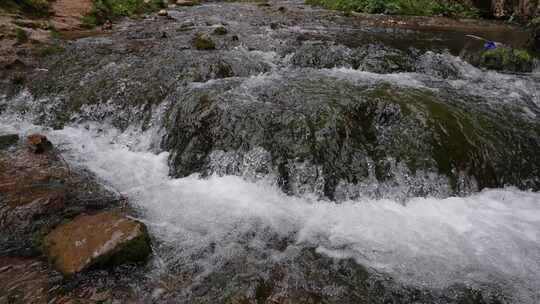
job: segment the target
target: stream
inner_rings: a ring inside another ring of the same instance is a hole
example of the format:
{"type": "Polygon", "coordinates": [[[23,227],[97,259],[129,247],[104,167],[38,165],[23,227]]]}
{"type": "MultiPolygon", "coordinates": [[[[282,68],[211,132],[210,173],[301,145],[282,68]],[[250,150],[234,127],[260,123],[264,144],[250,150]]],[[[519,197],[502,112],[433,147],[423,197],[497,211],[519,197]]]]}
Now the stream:
{"type": "MultiPolygon", "coordinates": [[[[150,17],[124,21],[109,35],[77,39],[68,43],[64,52],[43,59],[42,66],[29,74],[26,87],[16,91],[7,85],[0,86],[0,133],[43,133],[60,149],[71,166],[89,169],[107,186],[127,197],[138,218],[147,225],[153,240],[153,258],[143,269],[119,271],[119,284],[128,285],[143,303],[260,303],[540,303],[540,71],[526,74],[499,73],[474,67],[458,56],[479,50],[483,44],[465,35],[472,34],[518,46],[524,42],[525,33],[514,33],[503,27],[495,31],[472,25],[461,30],[421,25],[388,27],[382,22],[316,9],[293,2],[272,2],[268,7],[250,3],[212,3],[169,11],[169,18],[150,17]],[[216,50],[196,50],[191,45],[197,33],[206,33],[216,44],[216,50]],[[212,34],[218,25],[227,28],[227,35],[212,34]]],[[[99,271],[85,279],[93,280],[99,271]]]]}

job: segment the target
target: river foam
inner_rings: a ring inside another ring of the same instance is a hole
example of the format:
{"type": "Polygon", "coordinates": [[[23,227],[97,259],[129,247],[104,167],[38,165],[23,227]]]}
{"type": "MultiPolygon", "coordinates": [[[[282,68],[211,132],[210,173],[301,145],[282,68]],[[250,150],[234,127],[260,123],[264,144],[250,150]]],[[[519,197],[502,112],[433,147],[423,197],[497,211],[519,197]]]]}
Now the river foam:
{"type": "Polygon", "coordinates": [[[410,284],[440,288],[456,282],[474,285],[494,282],[509,288],[521,303],[538,303],[540,286],[540,193],[522,191],[512,188],[486,190],[466,197],[434,198],[412,198],[405,204],[389,200],[348,201],[338,204],[307,197],[286,196],[279,188],[264,181],[253,183],[234,176],[200,178],[196,175],[175,179],[168,177],[167,152],[150,152],[155,133],[138,134],[92,125],[66,127],[61,130],[51,130],[13,121],[0,125],[0,131],[27,133],[33,131],[41,131],[48,135],[55,145],[65,151],[66,159],[72,164],[86,167],[129,198],[131,203],[141,211],[142,217],[156,237],[176,249],[171,252],[155,252],[166,264],[182,258],[187,263],[198,263],[206,267],[225,261],[231,253],[226,247],[247,233],[251,233],[262,242],[268,232],[290,238],[295,245],[315,246],[319,252],[338,258],[353,258],[360,263],[410,284]],[[211,257],[198,254],[209,246],[217,247],[211,257]]]}

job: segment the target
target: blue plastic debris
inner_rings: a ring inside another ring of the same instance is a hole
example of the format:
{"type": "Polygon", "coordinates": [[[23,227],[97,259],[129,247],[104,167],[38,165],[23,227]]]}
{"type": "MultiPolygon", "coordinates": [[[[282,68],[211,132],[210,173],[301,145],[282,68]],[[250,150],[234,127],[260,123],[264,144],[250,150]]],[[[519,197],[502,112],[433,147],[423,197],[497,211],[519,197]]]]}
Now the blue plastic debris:
{"type": "Polygon", "coordinates": [[[487,50],[493,50],[497,48],[497,46],[495,42],[491,41],[487,41],[484,45],[484,49],[487,50]]]}

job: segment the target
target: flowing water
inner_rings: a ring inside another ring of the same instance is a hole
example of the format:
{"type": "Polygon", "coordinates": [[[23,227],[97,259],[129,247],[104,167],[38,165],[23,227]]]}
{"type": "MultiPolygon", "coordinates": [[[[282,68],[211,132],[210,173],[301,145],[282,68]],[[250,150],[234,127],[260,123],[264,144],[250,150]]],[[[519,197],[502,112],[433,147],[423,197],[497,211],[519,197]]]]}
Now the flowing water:
{"type": "Polygon", "coordinates": [[[379,27],[355,26],[354,19],[284,1],[269,8],[248,4],[211,4],[169,12],[173,19],[150,19],[124,23],[112,37],[86,38],[72,42],[67,51],[43,64],[46,71],[37,71],[29,88],[14,95],[7,93],[0,98],[0,132],[44,132],[73,165],[88,168],[110,186],[129,198],[139,218],[148,225],[154,241],[154,258],[146,268],[145,280],[135,277],[131,283],[146,301],[173,303],[243,303],[243,298],[276,304],[285,299],[305,303],[540,303],[540,122],[540,83],[538,74],[505,74],[477,69],[455,55],[470,46],[466,37],[458,47],[455,41],[460,32],[423,32],[413,29],[389,30],[379,27]],[[189,46],[195,32],[210,32],[219,24],[225,24],[230,33],[224,37],[212,36],[219,48],[215,51],[195,51],[189,46]]]}

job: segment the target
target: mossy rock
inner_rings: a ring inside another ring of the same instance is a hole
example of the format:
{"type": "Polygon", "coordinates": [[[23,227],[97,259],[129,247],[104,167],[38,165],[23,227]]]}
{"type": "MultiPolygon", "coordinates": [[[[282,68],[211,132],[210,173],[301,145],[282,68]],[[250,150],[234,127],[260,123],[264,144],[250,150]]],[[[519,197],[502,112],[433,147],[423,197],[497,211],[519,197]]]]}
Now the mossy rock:
{"type": "Polygon", "coordinates": [[[216,49],[216,45],[214,41],[212,41],[212,39],[206,35],[202,34],[198,34],[195,38],[193,43],[194,43],[195,48],[198,50],[212,50],[216,49]]]}
{"type": "Polygon", "coordinates": [[[218,35],[225,35],[229,32],[228,31],[224,26],[220,26],[216,28],[215,28],[213,32],[213,34],[218,35]]]}
{"type": "Polygon", "coordinates": [[[168,135],[165,147],[170,150],[174,176],[186,176],[195,172],[229,174],[243,174],[243,157],[249,161],[252,151],[264,151],[266,162],[257,164],[257,172],[278,175],[278,183],[286,193],[297,194],[302,189],[335,199],[341,185],[356,185],[369,182],[379,185],[395,185],[402,174],[423,180],[433,173],[446,180],[427,180],[418,187],[413,184],[407,184],[409,195],[417,196],[459,193],[490,187],[513,185],[525,189],[539,189],[540,157],[535,151],[540,148],[540,125],[531,121],[505,106],[485,108],[456,96],[451,97],[424,89],[395,87],[391,85],[359,87],[348,82],[329,78],[310,79],[287,77],[267,86],[258,87],[249,92],[255,99],[238,101],[233,92],[226,91],[221,93],[219,88],[194,89],[180,97],[179,107],[170,111],[167,120],[168,135]],[[213,151],[224,151],[234,163],[221,166],[213,151]],[[431,184],[444,186],[432,189],[423,187],[431,184]]]}
{"type": "Polygon", "coordinates": [[[484,51],[481,55],[480,62],[480,66],[490,69],[503,71],[520,72],[531,72],[534,67],[533,56],[525,50],[508,48],[504,47],[500,47],[496,49],[484,51]]]}

